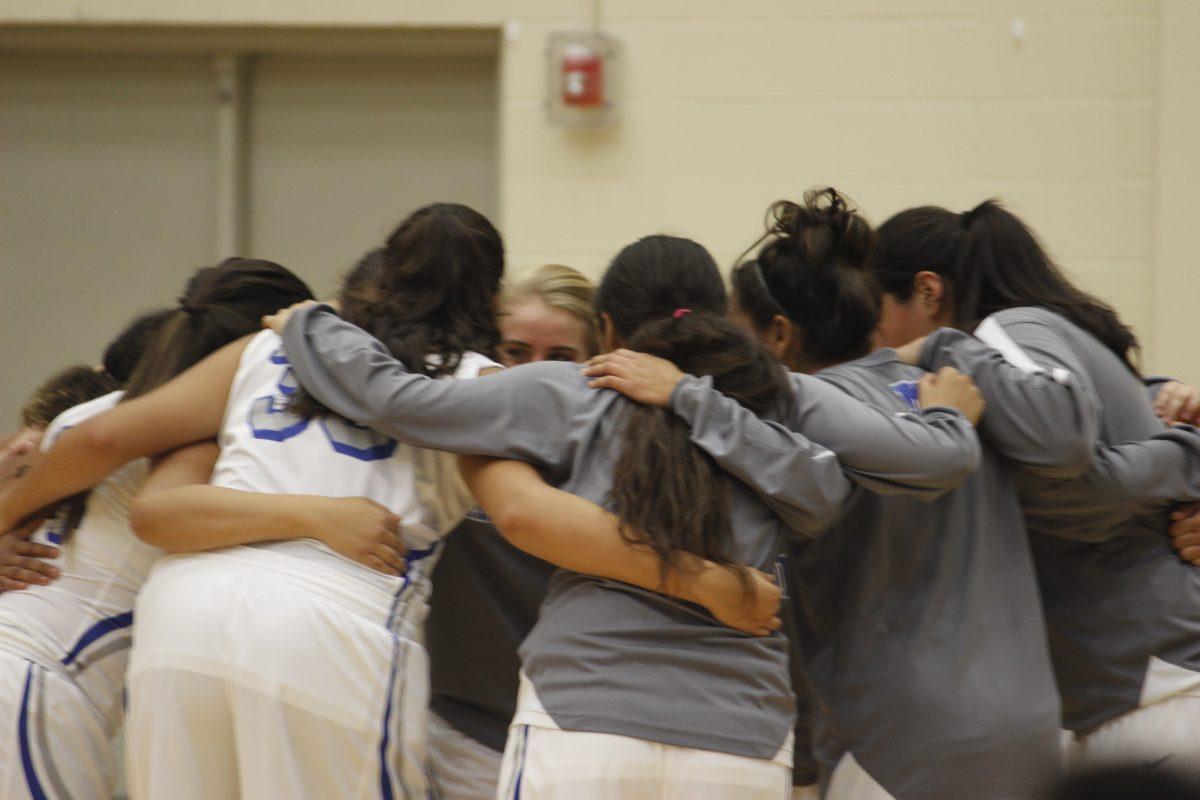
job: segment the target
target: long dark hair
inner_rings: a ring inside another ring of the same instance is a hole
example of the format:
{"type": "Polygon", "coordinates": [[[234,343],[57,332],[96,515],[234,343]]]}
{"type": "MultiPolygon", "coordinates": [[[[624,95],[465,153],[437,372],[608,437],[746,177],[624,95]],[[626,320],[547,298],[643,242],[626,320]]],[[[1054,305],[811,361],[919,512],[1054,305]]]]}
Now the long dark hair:
{"type": "MultiPolygon", "coordinates": [[[[179,300],[179,307],[164,321],[158,319],[157,338],[147,346],[126,385],[123,401],[145,394],[162,385],[225,345],[261,329],[261,318],[291,304],[314,298],[308,286],[288,269],[274,262],[233,257],[226,259],[215,266],[198,269],[189,279],[179,300]]],[[[81,521],[88,491],[65,499],[56,512],[56,522],[64,542],[81,521]]]]}
{"type": "Polygon", "coordinates": [[[765,330],[776,315],[783,315],[799,328],[805,357],[819,363],[838,363],[866,355],[870,351],[872,334],[878,321],[878,293],[869,271],[877,250],[877,238],[870,225],[847,199],[831,187],[805,192],[802,205],[782,199],[768,208],[765,233],[749,250],[759,247],[756,258],[736,266],[731,277],[738,306],[760,331],[765,330]]]}
{"type": "MultiPolygon", "coordinates": [[[[500,337],[496,323],[494,303],[504,271],[504,248],[500,234],[486,217],[463,204],[437,203],[420,208],[403,221],[389,237],[382,251],[370,251],[348,275],[341,293],[342,317],[373,335],[410,371],[437,377],[453,374],[467,350],[492,355],[500,337]]],[[[304,417],[328,411],[308,393],[300,391],[289,409],[304,417]]]]}
{"type": "Polygon", "coordinates": [[[936,206],[912,208],[896,214],[879,227],[882,255],[874,269],[882,290],[902,301],[913,295],[915,274],[925,269],[937,273],[946,282],[955,326],[969,331],[989,315],[1007,308],[1030,306],[1052,310],[1097,338],[1137,375],[1134,359],[1139,346],[1133,331],[1123,324],[1112,307],[1074,285],[1046,253],[1034,233],[1015,215],[992,198],[961,214],[936,206]]]}
{"type": "Polygon", "coordinates": [[[156,339],[145,352],[126,385],[124,401],[143,395],[163,384],[225,345],[261,329],[261,318],[291,304],[314,298],[309,287],[296,275],[281,265],[265,260],[235,257],[226,259],[215,266],[199,269],[192,275],[179,299],[179,306],[161,328],[156,339]]]}
{"type": "Polygon", "coordinates": [[[146,351],[157,340],[165,326],[177,309],[173,308],[163,308],[140,314],[128,323],[126,327],[107,346],[102,358],[103,370],[118,386],[124,386],[130,379],[146,351]]]}
{"type": "MultiPolygon", "coordinates": [[[[715,387],[759,415],[782,408],[791,395],[790,384],[780,363],[725,316],[726,294],[716,265],[704,247],[687,239],[652,235],[624,248],[613,261],[597,289],[596,311],[607,314],[630,348],[671,360],[687,373],[712,376],[715,387]]],[[[681,553],[690,553],[734,568],[748,590],[752,587],[748,573],[731,559],[730,545],[729,478],[709,456],[689,441],[689,427],[676,415],[664,409],[630,403],[626,408],[621,444],[608,499],[619,518],[622,538],[651,547],[662,559],[662,579],[679,566],[681,553]]]]}

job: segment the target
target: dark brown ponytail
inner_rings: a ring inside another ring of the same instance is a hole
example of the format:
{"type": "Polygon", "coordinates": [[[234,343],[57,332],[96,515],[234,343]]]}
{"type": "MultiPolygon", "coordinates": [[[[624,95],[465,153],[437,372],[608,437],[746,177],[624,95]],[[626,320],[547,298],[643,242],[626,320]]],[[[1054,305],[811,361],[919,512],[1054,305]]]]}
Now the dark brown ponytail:
{"type": "Polygon", "coordinates": [[[133,399],[158,387],[222,347],[244,336],[261,330],[261,318],[291,304],[313,298],[309,287],[293,273],[277,263],[263,259],[228,258],[216,266],[199,269],[193,274],[179,299],[179,306],[160,325],[155,338],[139,360],[125,388],[124,400],[133,399]]]}
{"type": "Polygon", "coordinates": [[[955,326],[970,331],[986,317],[1003,309],[1026,306],[1044,308],[1057,313],[1099,340],[1136,374],[1137,338],[1112,307],[1074,285],[1046,252],[1030,227],[996,200],[987,200],[963,214],[934,206],[916,207],[897,213],[879,227],[882,256],[873,267],[882,290],[903,302],[912,295],[916,273],[927,270],[939,274],[946,283],[955,326]]]}
{"type": "MultiPolygon", "coordinates": [[[[689,426],[670,410],[631,404],[626,411],[621,451],[614,472],[609,500],[620,519],[620,530],[625,540],[649,546],[663,559],[663,579],[679,566],[680,554],[688,553],[736,568],[748,591],[752,586],[748,574],[734,562],[730,550],[729,476],[689,439],[689,426]]],[[[657,320],[639,328],[628,341],[631,349],[669,359],[688,374],[712,376],[714,387],[757,414],[779,410],[792,394],[783,365],[735,324],[712,313],[696,312],[657,320]]]]}

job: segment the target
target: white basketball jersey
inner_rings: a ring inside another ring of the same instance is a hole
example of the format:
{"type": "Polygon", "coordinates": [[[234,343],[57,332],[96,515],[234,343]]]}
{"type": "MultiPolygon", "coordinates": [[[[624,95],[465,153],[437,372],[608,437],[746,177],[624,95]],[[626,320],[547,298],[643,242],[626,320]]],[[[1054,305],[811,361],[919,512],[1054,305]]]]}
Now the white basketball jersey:
{"type": "MultiPolygon", "coordinates": [[[[53,562],[62,575],[50,584],[0,595],[0,646],[54,669],[64,671],[78,684],[112,730],[120,723],[123,687],[135,598],[161,551],[137,539],[129,525],[130,507],[148,471],[148,459],[136,459],[113,472],[88,493],[82,515],[72,513],[70,505],[36,531],[32,540],[61,547],[61,555],[53,562]]],[[[53,421],[42,441],[42,450],[48,449],[64,431],[116,406],[123,393],[116,392],[69,409],[53,421]]]]}
{"type": "MultiPolygon", "coordinates": [[[[409,551],[404,601],[424,600],[428,593],[428,579],[441,537],[450,532],[472,505],[472,497],[460,478],[454,456],[401,444],[371,430],[333,415],[303,419],[286,410],[298,387],[277,335],[266,330],[251,340],[244,352],[230,392],[220,438],[221,453],[210,482],[214,485],[253,492],[307,494],[335,497],[366,497],[388,508],[401,519],[403,540],[409,551]]],[[[331,554],[355,571],[381,585],[394,579],[342,558],[315,539],[257,545],[291,555],[328,562],[331,554]]],[[[472,378],[495,363],[480,354],[465,353],[453,377],[472,378]]]]}

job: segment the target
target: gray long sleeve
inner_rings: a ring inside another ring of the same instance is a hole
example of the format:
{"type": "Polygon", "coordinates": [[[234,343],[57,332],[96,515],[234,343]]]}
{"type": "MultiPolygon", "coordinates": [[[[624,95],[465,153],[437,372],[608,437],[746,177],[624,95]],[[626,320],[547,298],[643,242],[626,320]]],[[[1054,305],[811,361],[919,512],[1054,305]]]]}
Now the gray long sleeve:
{"type": "Polygon", "coordinates": [[[791,427],[813,441],[833,451],[845,471],[854,482],[878,494],[904,494],[928,501],[958,487],[980,465],[981,453],[979,439],[970,421],[956,411],[944,408],[931,408],[913,413],[890,413],[853,397],[834,384],[818,377],[792,374],[796,401],[791,427]]]}
{"type": "MultiPolygon", "coordinates": [[[[619,582],[562,571],[552,583],[537,622],[520,649],[521,663],[545,710],[560,728],[644,739],[671,746],[717,751],[758,759],[772,759],[793,727],[794,705],[788,689],[787,648],[782,636],[750,637],[722,626],[696,608],[619,582]],[[630,707],[645,711],[638,716],[620,712],[630,707]]],[[[477,380],[443,381],[410,374],[366,333],[319,310],[298,314],[285,331],[284,350],[300,383],[334,411],[408,444],[527,460],[546,468],[548,480],[563,490],[600,504],[611,495],[613,474],[623,445],[618,432],[630,403],[614,391],[590,389],[579,365],[550,362],[529,365],[477,380]]],[[[728,476],[729,530],[721,533],[732,561],[761,569],[774,565],[786,533],[783,521],[748,485],[728,476]]]]}
{"type": "Polygon", "coordinates": [[[1084,367],[1068,344],[1039,318],[1011,320],[1000,314],[987,319],[976,332],[987,342],[955,329],[941,328],[928,337],[920,355],[920,366],[933,372],[948,365],[971,377],[983,393],[988,405],[980,426],[980,435],[1006,457],[1033,472],[1049,478],[1068,479],[1083,473],[1088,467],[1098,433],[1098,410],[1084,367]]]}
{"type": "Polygon", "coordinates": [[[1147,393],[1147,395],[1152,404],[1156,402],[1159,394],[1164,387],[1169,383],[1176,382],[1176,379],[1168,376],[1143,376],[1142,381],[1147,393]]]}
{"type": "MultiPolygon", "coordinates": [[[[302,386],[334,412],[405,443],[446,451],[525,460],[548,468],[558,477],[568,470],[579,393],[592,393],[576,365],[552,362],[527,365],[476,381],[438,381],[409,371],[379,342],[363,330],[338,318],[327,306],[299,311],[284,331],[284,349],[302,386]]],[[[684,388],[680,403],[696,422],[690,439],[756,492],[785,523],[798,530],[814,533],[835,517],[849,489],[834,457],[784,426],[766,424],[734,401],[712,389],[710,380],[703,386],[728,406],[684,388]],[[752,420],[757,434],[741,435],[752,420]]]]}
{"type": "Polygon", "coordinates": [[[1146,440],[1098,448],[1092,466],[1080,479],[1089,496],[1099,500],[1105,507],[1120,511],[1126,517],[1160,511],[1171,503],[1200,501],[1200,432],[1190,426],[1180,425],[1168,428],[1146,440]]]}
{"type": "Polygon", "coordinates": [[[527,460],[561,472],[568,461],[570,411],[562,391],[539,391],[537,383],[552,385],[579,378],[573,365],[550,361],[490,376],[485,380],[441,381],[409,372],[376,338],[335,315],[329,306],[318,306],[297,311],[283,333],[284,349],[302,387],[333,412],[408,444],[458,453],[527,460]]]}
{"type": "Polygon", "coordinates": [[[809,441],[777,423],[762,419],[746,408],[714,389],[711,377],[698,377],[684,376],[672,392],[669,407],[689,424],[691,441],[711,456],[722,469],[746,483],[789,527],[800,533],[814,535],[828,527],[839,515],[850,490],[850,486],[833,452],[809,441]]]}
{"type": "MultiPolygon", "coordinates": [[[[919,413],[890,413],[860,401],[821,378],[792,373],[795,402],[786,427],[835,454],[843,472],[856,483],[880,494],[907,494],[928,500],[957,487],[980,463],[980,443],[968,419],[950,409],[927,409],[919,413]]],[[[731,448],[738,439],[781,442],[777,424],[758,418],[708,385],[694,385],[688,390],[691,398],[704,396],[706,407],[724,419],[740,419],[738,427],[722,426],[712,432],[722,451],[731,448]]],[[[758,475],[764,465],[746,462],[751,475],[758,475]]],[[[673,410],[686,416],[686,409],[673,402],[673,410]]]]}

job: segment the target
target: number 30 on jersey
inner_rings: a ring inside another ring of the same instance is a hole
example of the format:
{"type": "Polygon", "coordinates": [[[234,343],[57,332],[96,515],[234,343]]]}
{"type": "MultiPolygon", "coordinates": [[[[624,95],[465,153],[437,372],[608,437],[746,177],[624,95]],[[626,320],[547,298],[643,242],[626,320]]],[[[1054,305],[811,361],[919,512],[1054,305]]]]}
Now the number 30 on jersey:
{"type": "MultiPolygon", "coordinates": [[[[283,442],[304,432],[314,420],[297,416],[287,409],[299,386],[289,363],[281,350],[276,350],[270,357],[270,362],[284,367],[276,388],[278,393],[258,398],[253,402],[247,421],[255,438],[278,442],[283,442]]],[[[333,451],[362,461],[372,461],[390,458],[395,452],[396,442],[364,426],[330,415],[317,421],[333,451]]]]}

